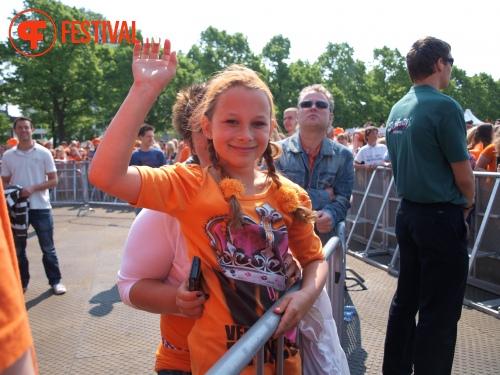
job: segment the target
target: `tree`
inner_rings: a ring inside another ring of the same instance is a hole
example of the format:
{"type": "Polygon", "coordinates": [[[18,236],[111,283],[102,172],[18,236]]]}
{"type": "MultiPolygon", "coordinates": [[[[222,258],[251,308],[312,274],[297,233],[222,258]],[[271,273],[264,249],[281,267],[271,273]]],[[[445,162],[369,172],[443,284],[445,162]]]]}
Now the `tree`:
{"type": "Polygon", "coordinates": [[[197,45],[193,46],[188,53],[187,56],[196,66],[201,73],[203,77],[207,78],[233,64],[241,64],[258,72],[263,72],[260,58],[253,53],[249,47],[247,39],[242,33],[238,33],[231,35],[225,31],[221,31],[211,26],[201,33],[199,46],[197,45]]]}
{"type": "MultiPolygon", "coordinates": [[[[0,44],[0,60],[7,62],[0,68],[4,78],[0,84],[5,93],[5,101],[19,106],[24,113],[29,113],[35,123],[51,130],[56,144],[64,139],[88,137],[92,135],[91,126],[111,117],[110,113],[117,110],[117,97],[120,103],[124,96],[121,91],[125,84],[112,87],[106,84],[104,71],[107,72],[106,80],[116,83],[112,78],[120,77],[121,59],[113,60],[114,49],[108,45],[96,44],[92,42],[85,44],[62,43],[62,30],[58,26],[56,42],[49,52],[36,58],[25,57],[10,48],[8,41],[0,44]]],[[[71,8],[53,0],[25,0],[25,9],[31,8],[42,9],[51,16],[57,25],[61,25],[63,20],[103,20],[103,16],[84,9],[71,8]]],[[[122,54],[127,54],[128,69],[130,73],[130,61],[131,47],[117,46],[117,57],[123,48],[130,48],[122,54]]],[[[17,38],[15,44],[29,51],[28,43],[17,38]]],[[[41,42],[42,50],[47,47],[50,40],[41,42]]],[[[39,13],[31,13],[28,17],[37,18],[39,13]]],[[[48,22],[49,29],[53,26],[48,22]]]]}
{"type": "Polygon", "coordinates": [[[288,38],[284,38],[281,34],[273,37],[264,47],[262,53],[263,61],[269,71],[269,83],[270,89],[273,94],[277,120],[281,119],[283,114],[284,110],[290,107],[292,102],[296,100],[291,94],[292,90],[290,76],[290,68],[285,61],[289,59],[291,44],[288,38]]]}
{"type": "Polygon", "coordinates": [[[326,50],[318,59],[318,65],[321,71],[324,84],[334,96],[335,104],[335,124],[342,127],[351,127],[357,123],[364,122],[369,119],[369,113],[367,112],[363,103],[367,103],[369,99],[369,94],[367,91],[365,79],[366,75],[366,68],[363,62],[353,58],[354,50],[347,43],[337,44],[328,43],[326,50]]]}
{"type": "Polygon", "coordinates": [[[397,49],[392,50],[385,46],[383,48],[374,50],[374,65],[371,71],[367,75],[367,90],[369,94],[369,98],[367,101],[367,111],[371,114],[371,118],[378,123],[385,122],[393,105],[403,97],[412,85],[412,83],[407,72],[405,58],[397,49]]]}
{"type": "Polygon", "coordinates": [[[288,103],[286,103],[286,107],[297,107],[299,95],[302,89],[311,85],[322,82],[322,73],[317,64],[312,64],[307,61],[298,60],[297,62],[292,62],[290,65],[290,81],[288,85],[289,89],[289,96],[288,103]]]}
{"type": "Polygon", "coordinates": [[[5,143],[7,139],[11,138],[11,133],[12,125],[7,116],[2,113],[0,113],[0,144],[4,144],[5,143]]]}

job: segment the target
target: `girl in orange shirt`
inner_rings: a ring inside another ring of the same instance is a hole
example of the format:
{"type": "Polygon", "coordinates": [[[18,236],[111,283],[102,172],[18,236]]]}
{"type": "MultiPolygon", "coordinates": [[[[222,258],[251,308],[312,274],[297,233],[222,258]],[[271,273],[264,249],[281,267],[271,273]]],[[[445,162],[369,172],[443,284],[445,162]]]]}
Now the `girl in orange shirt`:
{"type": "MultiPolygon", "coordinates": [[[[280,149],[269,141],[275,124],[274,106],[270,90],[254,71],[241,67],[233,67],[219,74],[210,81],[202,103],[190,122],[193,132],[203,132],[209,140],[208,148],[212,165],[203,169],[199,166],[178,164],[159,168],[129,167],[130,150],[138,130],[160,93],[174,77],[178,61],[167,40],[160,58],[160,43],[135,44],[132,68],[135,79],[132,88],[101,141],[101,151],[95,155],[89,174],[90,181],[101,190],[135,205],[169,213],[178,219],[187,242],[189,257],[201,257],[202,291],[188,291],[187,282],[178,290],[177,303],[181,312],[197,320],[188,338],[193,374],[204,374],[228,349],[278,298],[286,280],[283,257],[288,247],[303,267],[302,290],[286,295],[273,312],[283,315],[274,337],[293,329],[312,306],[324,286],[328,270],[319,238],[314,234],[313,222],[316,215],[311,211],[311,203],[305,191],[275,172],[273,156],[280,149]],[[268,173],[254,169],[255,163],[262,155],[266,161],[268,173]]],[[[286,348],[285,370],[289,374],[302,373],[296,347],[292,344],[286,348]]],[[[265,374],[274,373],[273,353],[268,353],[265,374]]],[[[255,374],[255,367],[249,364],[242,373],[255,374]]]]}

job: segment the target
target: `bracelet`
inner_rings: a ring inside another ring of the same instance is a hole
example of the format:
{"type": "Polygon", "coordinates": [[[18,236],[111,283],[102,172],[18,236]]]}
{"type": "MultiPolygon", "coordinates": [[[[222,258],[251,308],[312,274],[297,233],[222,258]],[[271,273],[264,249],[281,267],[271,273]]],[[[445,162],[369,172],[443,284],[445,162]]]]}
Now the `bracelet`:
{"type": "Polygon", "coordinates": [[[466,210],[470,210],[475,207],[475,200],[473,200],[472,204],[468,207],[462,207],[466,210]]]}

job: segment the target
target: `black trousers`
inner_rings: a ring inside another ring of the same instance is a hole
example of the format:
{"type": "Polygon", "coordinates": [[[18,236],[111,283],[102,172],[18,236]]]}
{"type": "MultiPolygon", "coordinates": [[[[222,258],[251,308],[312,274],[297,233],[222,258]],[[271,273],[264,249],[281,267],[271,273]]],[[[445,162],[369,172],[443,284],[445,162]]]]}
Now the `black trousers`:
{"type": "Polygon", "coordinates": [[[396,231],[400,252],[400,268],[397,289],[390,307],[383,359],[383,374],[413,374],[420,375],[451,374],[457,333],[457,323],[460,319],[468,272],[467,234],[462,207],[447,203],[419,204],[403,199],[398,208],[396,223],[396,231]],[[415,322],[418,311],[418,323],[415,322]]]}

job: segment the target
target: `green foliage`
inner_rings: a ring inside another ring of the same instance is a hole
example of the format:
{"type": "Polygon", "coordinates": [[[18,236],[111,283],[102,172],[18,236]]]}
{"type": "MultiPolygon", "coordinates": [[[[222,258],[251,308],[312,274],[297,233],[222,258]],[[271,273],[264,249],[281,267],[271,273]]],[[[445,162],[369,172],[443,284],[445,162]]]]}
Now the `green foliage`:
{"type": "Polygon", "coordinates": [[[11,138],[11,133],[12,125],[6,115],[2,113],[0,113],[0,144],[5,144],[6,140],[10,138],[11,138]]]}
{"type": "Polygon", "coordinates": [[[383,48],[374,50],[374,60],[376,63],[372,69],[367,75],[367,92],[370,94],[366,101],[366,110],[369,116],[366,120],[371,120],[375,124],[379,124],[386,121],[392,105],[398,101],[411,87],[412,83],[407,72],[405,58],[398,50],[392,50],[385,46],[383,48]]]}
{"type": "Polygon", "coordinates": [[[211,26],[201,33],[200,42],[198,46],[193,46],[186,56],[196,65],[196,69],[200,71],[203,77],[208,77],[232,64],[241,64],[258,72],[263,72],[260,59],[250,50],[247,39],[242,33],[238,33],[231,35],[225,31],[221,31],[211,26]]]}
{"type": "Polygon", "coordinates": [[[353,58],[354,51],[347,43],[337,44],[329,43],[325,52],[318,58],[318,64],[322,72],[323,84],[327,87],[334,97],[335,103],[335,126],[345,127],[350,127],[354,124],[365,123],[367,116],[364,103],[368,102],[368,94],[366,88],[366,68],[364,63],[353,58]]]}
{"type": "Polygon", "coordinates": [[[280,35],[274,37],[267,43],[262,52],[262,58],[269,72],[268,78],[268,82],[271,92],[273,93],[276,113],[276,116],[279,122],[283,115],[284,110],[294,105],[293,102],[295,98],[291,97],[292,88],[291,83],[290,68],[286,62],[289,58],[291,44],[289,40],[280,35]]]}
{"type": "MultiPolygon", "coordinates": [[[[299,93],[304,87],[320,82],[331,91],[335,99],[334,125],[348,128],[371,121],[377,125],[386,120],[393,104],[401,98],[412,85],[406,70],[405,57],[397,50],[392,50],[385,46],[374,50],[374,60],[369,71],[364,62],[354,59],[354,50],[346,43],[334,44],[330,42],[316,62],[290,61],[291,41],[282,35],[273,36],[258,55],[251,50],[246,37],[241,33],[230,34],[209,26],[200,36],[199,43],[191,48],[187,54],[178,53],[179,65],[176,76],[160,96],[144,121],[155,126],[159,133],[171,130],[171,111],[177,92],[192,83],[204,81],[231,64],[241,64],[257,71],[270,87],[274,97],[277,120],[281,123],[284,109],[297,105],[299,93]]],[[[131,66],[132,45],[125,42],[115,45],[90,43],[86,44],[61,43],[61,31],[59,28],[57,41],[48,54],[35,58],[24,57],[13,49],[7,39],[0,43],[0,104],[19,105],[22,111],[32,117],[37,126],[47,129],[56,142],[73,139],[86,140],[102,134],[125,98],[133,81],[131,66]]],[[[450,87],[443,91],[456,99],[464,109],[469,108],[481,119],[494,120],[500,116],[500,83],[485,73],[469,77],[459,67],[454,67],[450,87]]],[[[45,10],[59,26],[62,20],[104,20],[104,16],[83,8],[78,9],[67,6],[55,0],[25,0],[24,9],[33,8],[45,10]]],[[[29,44],[18,39],[15,44],[29,52],[29,44]]],[[[10,127],[0,115],[0,138],[5,126],[10,127]]],[[[142,34],[137,29],[137,39],[142,40],[142,34]]]]}

